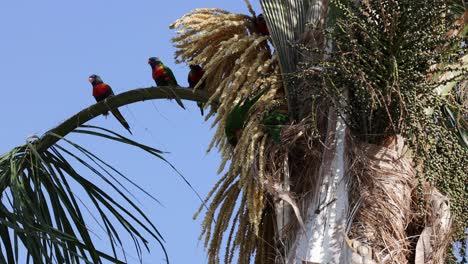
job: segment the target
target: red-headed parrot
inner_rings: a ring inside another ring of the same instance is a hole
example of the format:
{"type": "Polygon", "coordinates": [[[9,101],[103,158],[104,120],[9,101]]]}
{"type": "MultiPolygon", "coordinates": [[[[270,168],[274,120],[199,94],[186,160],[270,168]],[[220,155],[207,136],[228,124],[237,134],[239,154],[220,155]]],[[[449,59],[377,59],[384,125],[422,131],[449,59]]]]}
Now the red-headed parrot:
{"type": "Polygon", "coordinates": [[[225,134],[229,142],[232,146],[236,146],[240,137],[242,130],[243,129],[250,109],[260,98],[269,88],[269,86],[267,86],[251,99],[247,99],[243,102],[239,102],[228,115],[226,120],[225,129],[225,134]]]}
{"type": "MultiPolygon", "coordinates": [[[[196,86],[203,76],[205,72],[201,66],[199,65],[195,65],[191,64],[190,66],[189,64],[190,70],[190,71],[188,75],[188,79],[189,87],[193,89],[193,88],[197,87],[196,86]]],[[[201,115],[203,116],[204,114],[203,103],[197,102],[197,104],[200,109],[201,115]]],[[[205,83],[203,83],[199,85],[198,89],[203,90],[205,85],[205,83]]]]}
{"type": "MultiPolygon", "coordinates": [[[[178,86],[177,80],[176,79],[172,71],[169,67],[165,66],[159,58],[155,57],[151,57],[148,59],[148,63],[151,67],[152,71],[152,76],[157,86],[178,86]]],[[[175,97],[177,103],[184,109],[186,109],[185,108],[182,102],[178,96],[173,91],[174,99],[175,97]]]]}
{"type": "MultiPolygon", "coordinates": [[[[100,76],[94,74],[90,76],[89,77],[89,81],[92,85],[93,87],[93,91],[92,93],[97,102],[101,102],[102,101],[109,97],[113,96],[114,94],[112,89],[108,84],[104,83],[100,76]]],[[[124,128],[128,130],[131,135],[132,133],[128,123],[120,112],[117,108],[111,110],[111,112],[124,128]]],[[[107,117],[108,113],[109,112],[107,112],[103,114],[107,117]]]]}
{"type": "Polygon", "coordinates": [[[266,21],[263,15],[264,14],[259,14],[255,19],[255,25],[258,30],[261,34],[266,36],[269,35],[269,31],[267,27],[266,21]]]}

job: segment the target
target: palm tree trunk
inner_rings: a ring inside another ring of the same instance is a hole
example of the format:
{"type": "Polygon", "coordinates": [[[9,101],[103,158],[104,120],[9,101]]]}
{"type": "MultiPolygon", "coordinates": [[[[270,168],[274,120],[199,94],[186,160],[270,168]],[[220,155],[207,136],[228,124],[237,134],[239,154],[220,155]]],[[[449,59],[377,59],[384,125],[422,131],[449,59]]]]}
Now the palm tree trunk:
{"type": "MultiPolygon", "coordinates": [[[[346,173],[346,139],[347,129],[342,119],[332,107],[329,112],[324,151],[322,155],[322,163],[316,177],[315,188],[305,203],[308,207],[303,209],[306,213],[304,229],[298,229],[297,233],[290,236],[294,240],[289,245],[286,256],[287,263],[339,263],[344,241],[343,232],[346,226],[349,205],[348,190],[348,178],[346,173]]],[[[277,50],[282,70],[286,77],[284,81],[287,92],[288,103],[292,118],[298,121],[310,115],[312,108],[310,101],[313,92],[310,85],[297,85],[298,80],[292,82],[288,75],[298,71],[300,62],[318,63],[321,57],[312,52],[299,56],[297,47],[290,44],[301,44],[316,48],[325,49],[325,41],[323,32],[329,0],[311,1],[289,0],[277,1],[262,0],[261,2],[267,19],[268,26],[272,29],[272,40],[277,50]]],[[[282,230],[288,223],[283,217],[292,210],[280,203],[277,207],[277,213],[281,217],[276,221],[279,225],[278,230],[282,230]]],[[[319,82],[312,85],[322,86],[323,82],[319,82]]],[[[299,175],[291,175],[291,178],[299,178],[299,175]]]]}
{"type": "MultiPolygon", "coordinates": [[[[451,218],[447,199],[431,187],[423,189],[431,198],[427,208],[432,211],[434,218],[426,221],[425,233],[418,242],[409,238],[407,227],[411,224],[411,218],[416,178],[416,174],[411,159],[404,154],[404,139],[398,136],[391,137],[387,145],[370,145],[353,140],[342,117],[331,107],[328,112],[328,123],[320,168],[314,177],[316,182],[311,195],[306,196],[304,212],[305,226],[288,235],[281,244],[286,245],[285,263],[311,264],[316,263],[404,263],[413,262],[416,256],[417,263],[438,263],[443,260],[451,223],[451,218]],[[429,241],[430,236],[440,236],[439,242],[429,241]],[[438,207],[441,211],[439,215],[435,213],[438,207]],[[365,167],[354,167],[357,163],[365,167]]],[[[295,44],[306,43],[310,47],[324,50],[326,41],[322,32],[325,29],[329,0],[261,0],[268,26],[271,30],[271,38],[277,52],[283,73],[290,114],[293,120],[298,121],[311,116],[312,108],[309,99],[313,94],[311,87],[320,87],[324,81],[308,84],[303,84],[289,76],[300,70],[300,63],[305,61],[312,65],[324,57],[312,54],[300,54],[295,44]]],[[[283,230],[294,218],[289,207],[280,202],[276,205],[277,211],[278,237],[284,238],[283,230]]],[[[286,191],[295,178],[300,178],[301,170],[293,170],[284,181],[286,191]]]]}
{"type": "Polygon", "coordinates": [[[340,259],[343,251],[344,242],[343,231],[345,230],[347,221],[349,204],[348,189],[348,176],[345,172],[347,167],[346,150],[346,141],[347,129],[341,117],[337,115],[335,109],[331,108],[329,112],[330,116],[328,124],[327,138],[325,142],[325,150],[323,154],[323,160],[318,175],[318,182],[312,196],[307,209],[307,213],[305,225],[305,230],[300,230],[289,252],[287,263],[329,263],[340,263],[340,259]]]}

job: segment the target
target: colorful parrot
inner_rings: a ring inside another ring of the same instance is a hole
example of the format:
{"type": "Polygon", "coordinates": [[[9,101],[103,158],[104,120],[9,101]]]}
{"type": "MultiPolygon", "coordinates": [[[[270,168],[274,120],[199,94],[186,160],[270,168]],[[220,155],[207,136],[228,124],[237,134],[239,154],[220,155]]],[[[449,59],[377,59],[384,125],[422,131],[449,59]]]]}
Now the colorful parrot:
{"type": "Polygon", "coordinates": [[[173,73],[170,68],[164,65],[160,59],[156,57],[153,57],[149,58],[148,63],[151,66],[152,70],[152,76],[158,86],[178,86],[178,84],[173,73]]]}
{"type": "Polygon", "coordinates": [[[250,99],[246,99],[243,103],[239,102],[228,115],[226,120],[225,129],[225,134],[229,142],[232,146],[236,146],[240,137],[242,130],[243,129],[250,109],[260,98],[269,88],[269,86],[267,86],[258,93],[257,95],[250,99]]]}
{"type": "MultiPolygon", "coordinates": [[[[108,84],[104,83],[100,76],[94,74],[90,76],[89,77],[89,82],[92,84],[93,88],[93,93],[92,93],[97,102],[100,102],[104,100],[109,97],[114,96],[113,90],[112,89],[108,84]]],[[[120,112],[117,108],[111,110],[111,112],[124,128],[128,130],[131,135],[132,133],[128,123],[120,112]]],[[[104,115],[105,116],[109,115],[107,111],[104,115]]]]}
{"type": "MultiPolygon", "coordinates": [[[[190,66],[189,64],[190,70],[190,71],[188,75],[188,79],[189,87],[193,89],[193,88],[197,87],[196,86],[203,76],[205,72],[201,66],[199,65],[195,65],[191,64],[190,66]]],[[[204,114],[203,103],[199,102],[197,102],[197,104],[200,109],[201,115],[203,116],[204,114]]],[[[205,83],[203,83],[199,85],[198,89],[203,90],[205,85],[205,83]]]]}
{"type": "MultiPolygon", "coordinates": [[[[155,57],[151,57],[148,59],[148,63],[151,67],[152,71],[152,76],[157,86],[178,86],[178,84],[176,79],[172,71],[169,67],[165,66],[159,58],[155,57]]],[[[186,109],[185,108],[180,98],[179,98],[175,92],[173,92],[173,95],[177,103],[184,109],[186,109]]]]}
{"type": "Polygon", "coordinates": [[[263,35],[267,36],[269,35],[269,31],[267,27],[266,21],[263,15],[264,14],[259,14],[255,19],[255,25],[259,32],[263,35]]]}

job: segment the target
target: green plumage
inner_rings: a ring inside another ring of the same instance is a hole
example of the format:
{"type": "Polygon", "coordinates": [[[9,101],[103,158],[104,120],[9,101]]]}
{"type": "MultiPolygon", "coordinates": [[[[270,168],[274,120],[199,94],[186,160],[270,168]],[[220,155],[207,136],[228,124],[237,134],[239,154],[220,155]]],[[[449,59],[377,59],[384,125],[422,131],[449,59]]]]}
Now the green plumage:
{"type": "Polygon", "coordinates": [[[267,132],[273,140],[275,143],[280,144],[281,142],[281,135],[283,126],[289,121],[288,115],[285,113],[281,112],[278,110],[274,110],[268,114],[263,118],[262,123],[264,125],[267,132]]]}
{"type": "Polygon", "coordinates": [[[247,99],[243,102],[239,102],[229,114],[226,121],[225,128],[225,133],[229,143],[233,146],[237,145],[238,139],[236,133],[241,131],[244,127],[248,114],[249,110],[269,88],[269,86],[261,90],[257,95],[250,99],[247,99]]]}
{"type": "Polygon", "coordinates": [[[158,86],[178,86],[177,80],[176,79],[171,69],[170,68],[163,64],[161,65],[166,73],[167,77],[169,77],[169,80],[165,80],[163,77],[162,79],[158,84],[158,86]]]}
{"type": "MultiPolygon", "coordinates": [[[[158,87],[161,86],[168,86],[173,87],[178,86],[177,80],[176,79],[172,71],[169,67],[165,66],[159,58],[155,57],[151,57],[148,59],[148,63],[151,67],[152,71],[152,76],[158,87]]],[[[173,97],[179,105],[180,106],[184,109],[186,109],[185,108],[181,100],[177,95],[171,87],[171,92],[173,96],[173,97]]]]}

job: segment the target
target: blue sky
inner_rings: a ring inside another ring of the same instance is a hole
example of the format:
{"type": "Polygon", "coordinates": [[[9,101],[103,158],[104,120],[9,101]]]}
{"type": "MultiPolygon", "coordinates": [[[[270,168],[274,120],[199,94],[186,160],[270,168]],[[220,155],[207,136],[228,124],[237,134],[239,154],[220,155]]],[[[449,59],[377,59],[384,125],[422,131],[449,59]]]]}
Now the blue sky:
{"type": "MultiPolygon", "coordinates": [[[[169,40],[174,34],[167,26],[179,17],[197,7],[216,7],[239,13],[249,13],[243,1],[188,1],[184,0],[162,1],[60,1],[56,0],[32,1],[0,1],[0,81],[0,110],[2,117],[0,152],[5,153],[13,147],[24,143],[28,135],[40,135],[80,110],[94,103],[87,77],[94,73],[99,74],[117,93],[135,88],[153,86],[153,82],[147,60],[151,56],[158,56],[173,70],[181,85],[186,86],[187,66],[175,65],[173,59],[174,49],[169,40]]],[[[171,169],[163,163],[141,152],[128,147],[84,136],[70,136],[75,141],[84,145],[115,166],[163,202],[165,207],[161,207],[145,196],[136,192],[143,209],[163,233],[172,263],[207,263],[202,243],[198,243],[201,219],[193,221],[192,216],[200,204],[197,198],[171,169]]],[[[135,104],[120,109],[131,125],[135,140],[171,152],[166,157],[186,176],[204,197],[219,177],[216,173],[220,158],[217,152],[206,154],[206,149],[214,132],[210,127],[210,121],[204,122],[195,103],[189,102],[187,111],[183,111],[173,102],[159,100],[135,104]]],[[[126,131],[112,118],[98,117],[88,123],[112,129],[125,135],[126,131]]],[[[163,263],[157,243],[152,243],[152,252],[144,257],[144,263],[163,263]]],[[[129,263],[136,263],[135,254],[129,248],[129,263]]],[[[100,237],[95,242],[106,248],[108,242],[100,237]]],[[[260,10],[258,2],[252,2],[256,11],[260,10]]],[[[90,229],[99,229],[90,222],[90,229]]]]}

